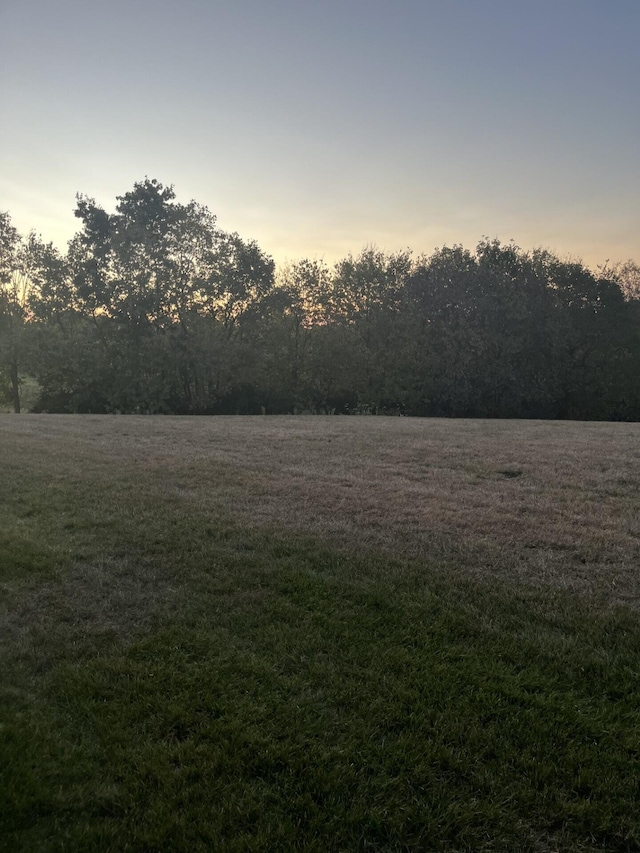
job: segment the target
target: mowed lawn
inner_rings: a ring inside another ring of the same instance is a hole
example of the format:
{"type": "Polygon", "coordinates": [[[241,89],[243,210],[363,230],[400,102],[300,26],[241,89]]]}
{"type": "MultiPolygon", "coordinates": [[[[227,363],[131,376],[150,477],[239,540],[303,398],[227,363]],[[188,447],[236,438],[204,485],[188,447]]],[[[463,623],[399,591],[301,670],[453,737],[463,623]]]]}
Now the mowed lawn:
{"type": "Polygon", "coordinates": [[[0,417],[0,851],[527,851],[640,851],[640,425],[579,423],[338,417],[187,418],[9,415],[0,417]]]}

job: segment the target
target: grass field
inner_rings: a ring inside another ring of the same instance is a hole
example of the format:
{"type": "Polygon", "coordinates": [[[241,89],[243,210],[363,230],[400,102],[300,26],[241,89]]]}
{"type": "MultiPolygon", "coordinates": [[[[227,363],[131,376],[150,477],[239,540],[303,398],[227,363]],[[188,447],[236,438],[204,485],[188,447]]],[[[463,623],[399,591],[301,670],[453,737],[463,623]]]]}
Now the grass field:
{"type": "Polygon", "coordinates": [[[183,418],[178,417],[0,416],[0,849],[8,851],[635,851],[640,845],[640,425],[370,418],[183,418]]]}

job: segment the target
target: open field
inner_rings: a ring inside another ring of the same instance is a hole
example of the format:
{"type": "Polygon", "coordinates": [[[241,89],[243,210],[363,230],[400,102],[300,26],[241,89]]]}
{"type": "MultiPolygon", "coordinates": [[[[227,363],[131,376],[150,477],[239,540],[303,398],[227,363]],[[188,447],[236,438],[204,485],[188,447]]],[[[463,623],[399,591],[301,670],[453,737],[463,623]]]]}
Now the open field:
{"type": "Polygon", "coordinates": [[[178,851],[640,850],[640,424],[394,419],[390,418],[169,418],[42,415],[0,418],[0,579],[2,596],[0,666],[0,848],[19,851],[178,851]]]}

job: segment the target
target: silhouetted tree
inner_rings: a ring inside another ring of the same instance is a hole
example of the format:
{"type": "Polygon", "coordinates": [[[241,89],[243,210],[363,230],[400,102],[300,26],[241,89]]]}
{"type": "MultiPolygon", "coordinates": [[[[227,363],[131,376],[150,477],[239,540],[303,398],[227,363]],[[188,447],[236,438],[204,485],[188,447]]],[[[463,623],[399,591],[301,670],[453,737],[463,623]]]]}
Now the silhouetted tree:
{"type": "Polygon", "coordinates": [[[578,262],[563,260],[545,250],[524,251],[513,243],[484,239],[471,251],[460,246],[444,247],[414,261],[408,251],[391,254],[370,247],[329,267],[322,262],[305,259],[284,268],[275,280],[273,261],[254,243],[220,230],[208,209],[194,201],[179,204],[172,189],[147,178],[118,199],[114,213],[108,213],[92,199],[79,195],[75,212],[82,225],[64,256],[32,234],[23,241],[5,213],[0,219],[0,372],[16,411],[20,410],[20,375],[33,373],[42,388],[38,408],[55,411],[219,413],[290,412],[403,412],[407,414],[475,417],[640,418],[640,276],[636,263],[606,266],[594,272],[578,262]]]}
{"type": "Polygon", "coordinates": [[[0,374],[8,381],[5,395],[11,402],[16,413],[20,413],[21,407],[20,389],[23,370],[30,368],[33,357],[30,345],[32,327],[29,321],[33,316],[33,308],[41,286],[45,288],[55,279],[55,265],[61,259],[51,244],[47,245],[32,232],[24,240],[12,224],[8,213],[0,213],[0,374]]]}
{"type": "MultiPolygon", "coordinates": [[[[79,195],[75,213],[83,226],[70,243],[68,261],[72,276],[72,292],[68,300],[85,322],[90,321],[93,338],[93,361],[97,368],[100,391],[94,403],[97,409],[152,412],[173,411],[207,411],[236,380],[233,368],[243,361],[237,350],[238,330],[256,309],[262,295],[273,285],[273,262],[253,243],[246,243],[237,235],[220,232],[209,209],[193,201],[185,205],[176,202],[173,189],[147,178],[118,199],[115,213],[109,214],[93,200],[79,195]]],[[[44,391],[51,396],[54,384],[49,372],[44,391]]],[[[75,364],[67,363],[70,372],[83,360],[79,355],[75,364]]]]}

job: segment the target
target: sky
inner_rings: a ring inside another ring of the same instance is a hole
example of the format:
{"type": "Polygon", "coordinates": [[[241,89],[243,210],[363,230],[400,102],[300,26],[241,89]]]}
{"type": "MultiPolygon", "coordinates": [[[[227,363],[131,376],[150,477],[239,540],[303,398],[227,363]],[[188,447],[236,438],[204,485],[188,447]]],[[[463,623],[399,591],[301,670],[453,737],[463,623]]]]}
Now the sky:
{"type": "Polygon", "coordinates": [[[76,192],[93,198],[108,210],[145,175],[174,186],[178,201],[195,200],[210,207],[221,228],[254,240],[279,263],[309,257],[332,263],[371,244],[390,252],[411,248],[416,255],[458,243],[472,249],[482,237],[513,240],[525,250],[540,246],[595,267],[607,261],[640,260],[640,0],[174,0],[0,0],[0,206],[23,234],[33,229],[63,250],[80,223],[73,216],[76,192]]]}

